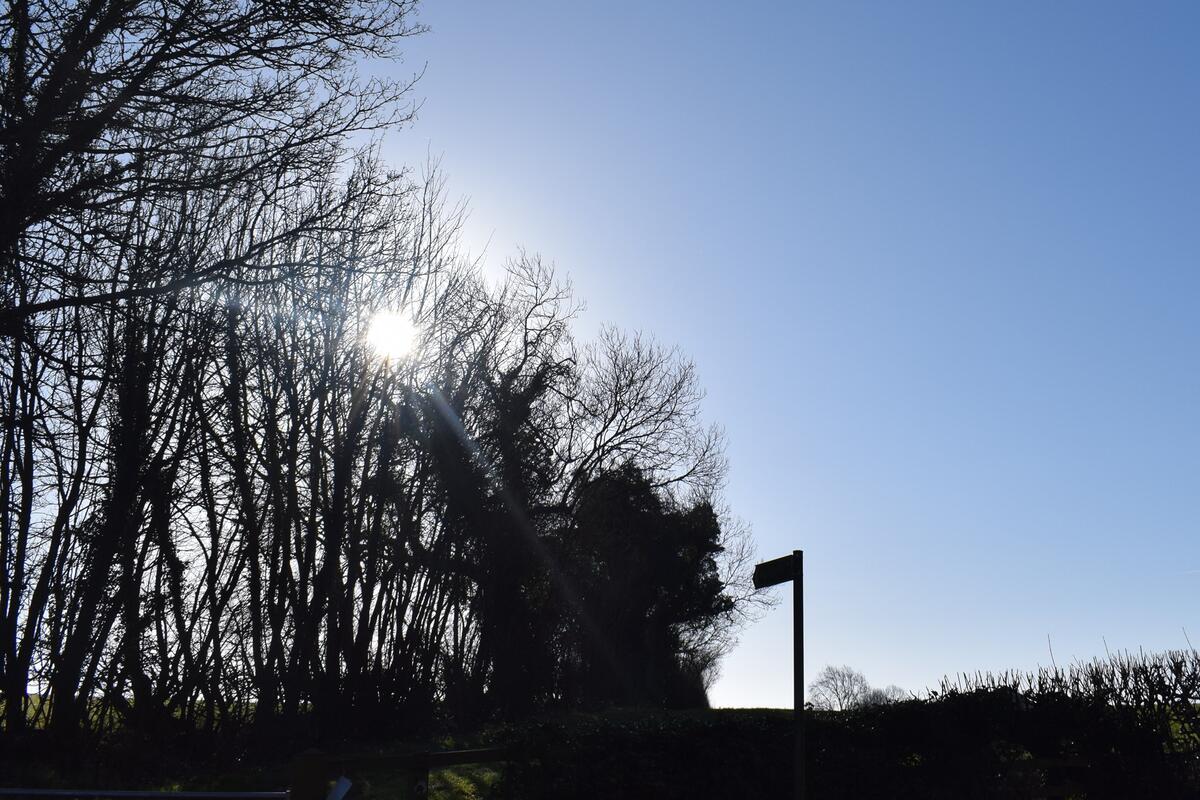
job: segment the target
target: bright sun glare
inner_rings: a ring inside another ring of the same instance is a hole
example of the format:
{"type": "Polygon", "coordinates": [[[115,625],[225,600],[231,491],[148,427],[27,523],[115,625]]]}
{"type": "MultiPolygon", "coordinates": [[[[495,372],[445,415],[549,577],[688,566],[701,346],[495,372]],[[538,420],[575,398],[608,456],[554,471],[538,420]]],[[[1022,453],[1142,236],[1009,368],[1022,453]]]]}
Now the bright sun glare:
{"type": "Polygon", "coordinates": [[[370,323],[366,339],[371,348],[381,357],[393,361],[402,359],[410,355],[417,346],[419,335],[418,329],[408,317],[399,313],[388,311],[380,311],[375,314],[370,323]]]}

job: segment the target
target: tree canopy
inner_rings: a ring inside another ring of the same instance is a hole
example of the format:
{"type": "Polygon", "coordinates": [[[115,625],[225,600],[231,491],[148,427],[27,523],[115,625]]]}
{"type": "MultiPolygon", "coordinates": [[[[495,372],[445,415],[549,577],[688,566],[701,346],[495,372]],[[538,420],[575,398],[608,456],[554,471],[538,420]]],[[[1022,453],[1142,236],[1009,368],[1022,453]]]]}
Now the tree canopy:
{"type": "Polygon", "coordinates": [[[359,59],[392,54],[398,40],[418,30],[411,2],[97,2],[15,2],[0,24],[4,63],[0,91],[0,256],[5,272],[0,349],[0,702],[5,732],[45,726],[64,736],[130,727],[146,733],[284,725],[330,735],[425,723],[441,710],[461,718],[517,714],[554,705],[697,704],[748,605],[746,531],[718,509],[725,464],[721,432],[701,420],[702,391],[690,361],[649,337],[606,329],[592,342],[577,342],[570,328],[578,306],[570,287],[536,256],[520,255],[497,286],[457,252],[463,207],[448,201],[440,172],[387,169],[371,146],[353,150],[354,136],[407,119],[405,86],[358,78],[359,59]],[[416,340],[407,356],[382,353],[367,334],[381,314],[410,319],[416,340]]]}

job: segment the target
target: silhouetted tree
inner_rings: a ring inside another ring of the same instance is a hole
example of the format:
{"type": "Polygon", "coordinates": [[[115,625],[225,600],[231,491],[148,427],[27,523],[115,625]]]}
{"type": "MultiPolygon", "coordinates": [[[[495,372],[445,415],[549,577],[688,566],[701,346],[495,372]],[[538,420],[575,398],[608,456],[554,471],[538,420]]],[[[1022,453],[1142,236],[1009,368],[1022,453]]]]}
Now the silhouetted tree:
{"type": "Polygon", "coordinates": [[[848,666],[838,666],[826,665],[809,686],[810,701],[815,708],[830,710],[846,710],[860,706],[870,690],[867,680],[861,673],[848,666]]]}
{"type": "Polygon", "coordinates": [[[872,687],[864,694],[859,703],[862,706],[871,706],[886,705],[902,701],[909,698],[910,694],[900,687],[893,685],[881,688],[872,687]]]}
{"type": "Polygon", "coordinates": [[[696,370],[677,351],[610,329],[581,347],[572,339],[573,293],[539,258],[521,255],[500,287],[490,285],[455,250],[463,208],[448,202],[435,164],[421,177],[385,169],[372,150],[349,151],[348,136],[406,119],[402,85],[355,80],[357,58],[389,54],[397,39],[415,31],[411,2],[211,3],[98,0],[92,3],[17,2],[0,24],[0,263],[4,266],[0,350],[0,698],[5,732],[46,725],[65,737],[130,727],[153,736],[180,729],[230,730],[250,724],[329,735],[424,724],[439,704],[467,718],[576,702],[696,703],[748,604],[746,538],[713,507],[725,469],[720,431],[702,423],[696,370]],[[419,346],[406,358],[385,359],[365,342],[372,318],[381,311],[406,313],[419,324],[419,346]]]}
{"type": "Polygon", "coordinates": [[[220,279],[247,279],[246,272],[274,274],[299,265],[280,265],[263,257],[275,242],[325,225],[338,211],[312,189],[343,156],[348,135],[388,127],[412,116],[402,103],[407,84],[355,78],[358,59],[390,55],[398,39],[420,31],[413,21],[414,0],[353,0],[337,3],[111,0],[79,1],[15,0],[0,19],[0,261],[4,278],[0,309],[0,329],[12,335],[33,315],[57,309],[158,295],[220,279]],[[169,206],[189,215],[220,213],[228,207],[258,202],[264,195],[304,197],[271,234],[228,238],[219,250],[181,251],[136,274],[104,251],[122,240],[126,226],[151,209],[169,206]],[[71,256],[80,250],[92,254],[84,272],[71,256]]]}
{"type": "Polygon", "coordinates": [[[573,524],[565,542],[582,602],[576,630],[578,673],[569,691],[586,703],[614,703],[630,705],[695,705],[703,702],[704,684],[686,670],[685,657],[700,655],[684,653],[684,630],[692,627],[721,626],[732,608],[733,600],[725,594],[716,559],[723,549],[720,525],[711,505],[702,501],[686,507],[663,495],[637,466],[627,465],[598,475],[582,487],[573,524]]]}

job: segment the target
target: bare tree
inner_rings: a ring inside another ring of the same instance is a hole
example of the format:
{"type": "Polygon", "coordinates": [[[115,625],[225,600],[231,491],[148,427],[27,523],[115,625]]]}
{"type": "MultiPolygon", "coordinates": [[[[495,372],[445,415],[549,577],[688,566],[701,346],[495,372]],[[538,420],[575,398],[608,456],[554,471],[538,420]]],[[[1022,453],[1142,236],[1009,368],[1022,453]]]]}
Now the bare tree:
{"type": "Polygon", "coordinates": [[[749,555],[744,529],[726,525],[712,508],[726,469],[720,430],[703,423],[696,370],[678,351],[613,329],[577,348],[570,329],[576,306],[570,287],[536,257],[518,257],[504,286],[494,289],[455,250],[463,207],[448,202],[436,168],[423,178],[387,169],[352,137],[409,120],[408,83],[361,81],[354,70],[362,58],[394,55],[399,39],[418,31],[412,0],[349,0],[340,3],[221,0],[14,0],[0,20],[0,533],[0,700],[5,731],[44,725],[68,735],[130,726],[146,733],[290,721],[310,712],[326,730],[430,714],[437,701],[505,711],[563,700],[563,675],[580,651],[570,633],[585,627],[555,558],[567,558],[578,487],[609,471],[630,465],[668,517],[695,513],[708,546],[698,570],[711,613],[662,617],[658,640],[698,676],[711,676],[746,602],[749,555]],[[404,313],[419,323],[421,342],[404,360],[380,360],[363,339],[377,312],[404,313]]]}
{"type": "Polygon", "coordinates": [[[906,700],[912,697],[909,692],[895,685],[889,685],[883,688],[871,687],[859,702],[863,706],[873,706],[888,705],[906,700]]]}
{"type": "Polygon", "coordinates": [[[398,40],[421,30],[413,21],[414,0],[352,0],[342,3],[244,2],[197,0],[98,0],[94,1],[14,0],[0,20],[0,260],[5,286],[0,302],[0,329],[14,336],[31,316],[60,308],[170,293],[251,270],[277,270],[263,255],[279,238],[318,228],[336,213],[315,193],[270,238],[250,237],[197,259],[165,260],[152,272],[135,276],[114,268],[71,270],[68,253],[120,238],[127,222],[150,206],[173,203],[185,214],[211,213],[211,203],[243,203],[311,187],[337,163],[349,135],[394,125],[411,117],[412,109],[401,104],[410,84],[356,78],[356,62],[363,57],[392,56],[398,40]]]}
{"type": "Polygon", "coordinates": [[[821,670],[809,687],[810,701],[815,708],[827,710],[845,710],[870,706],[886,705],[907,699],[912,695],[894,684],[883,688],[871,687],[863,675],[849,666],[834,666],[830,665],[821,670]]]}
{"type": "Polygon", "coordinates": [[[722,486],[726,470],[723,433],[718,427],[704,425],[699,410],[704,397],[694,365],[676,349],[662,346],[646,335],[628,334],[610,327],[603,329],[597,340],[584,349],[576,383],[568,388],[563,440],[558,451],[566,479],[563,488],[564,500],[569,502],[576,488],[600,472],[632,461],[661,488],[690,490],[698,496],[710,495],[722,486]]]}
{"type": "Polygon", "coordinates": [[[860,706],[870,690],[868,682],[861,673],[848,666],[836,666],[828,665],[819,672],[816,678],[809,686],[810,700],[815,708],[827,710],[846,710],[860,706]]]}

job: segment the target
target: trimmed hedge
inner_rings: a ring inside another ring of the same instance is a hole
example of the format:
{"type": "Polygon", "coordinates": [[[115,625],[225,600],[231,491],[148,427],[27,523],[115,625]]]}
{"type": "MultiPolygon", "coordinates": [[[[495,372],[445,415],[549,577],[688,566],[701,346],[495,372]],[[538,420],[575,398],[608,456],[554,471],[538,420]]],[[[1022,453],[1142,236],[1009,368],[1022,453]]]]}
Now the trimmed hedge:
{"type": "MultiPolygon", "coordinates": [[[[843,712],[809,712],[807,731],[810,795],[822,798],[1030,798],[1044,796],[1057,787],[1073,787],[1072,795],[1090,798],[1167,798],[1200,796],[1195,755],[1175,753],[1158,727],[1147,723],[1132,711],[1063,695],[1028,699],[1007,690],[983,690],[843,712]]],[[[790,796],[793,734],[790,710],[726,710],[683,712],[622,710],[605,713],[565,716],[498,729],[491,738],[523,749],[531,760],[510,765],[495,791],[495,797],[522,800],[561,798],[769,798],[790,796]]]]}

